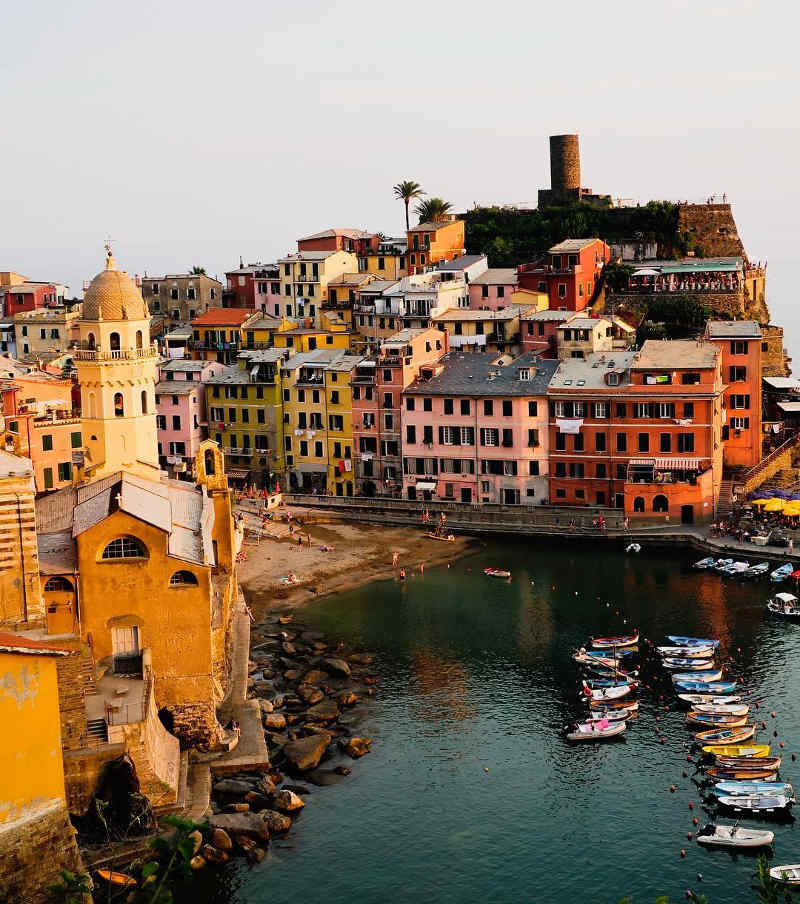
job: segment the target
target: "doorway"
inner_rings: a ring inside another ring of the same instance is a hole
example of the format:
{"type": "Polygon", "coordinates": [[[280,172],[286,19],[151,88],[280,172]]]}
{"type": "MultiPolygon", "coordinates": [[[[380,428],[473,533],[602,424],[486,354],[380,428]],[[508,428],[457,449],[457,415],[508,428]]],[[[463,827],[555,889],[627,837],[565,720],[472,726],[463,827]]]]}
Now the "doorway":
{"type": "Polygon", "coordinates": [[[682,505],[681,510],[681,524],[694,524],[694,509],[692,505],[682,505]]]}
{"type": "Polygon", "coordinates": [[[112,628],[113,672],[121,676],[131,674],[141,676],[142,660],[139,642],[138,626],[118,628],[112,628]]]}
{"type": "Polygon", "coordinates": [[[472,503],[472,497],[471,488],[467,487],[462,487],[460,491],[460,501],[463,503],[472,503]]]}

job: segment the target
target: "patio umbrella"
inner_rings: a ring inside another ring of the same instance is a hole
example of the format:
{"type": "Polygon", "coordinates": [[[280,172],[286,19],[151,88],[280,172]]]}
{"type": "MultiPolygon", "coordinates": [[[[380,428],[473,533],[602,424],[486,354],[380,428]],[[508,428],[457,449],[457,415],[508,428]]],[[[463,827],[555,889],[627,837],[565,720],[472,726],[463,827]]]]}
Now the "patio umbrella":
{"type": "Polygon", "coordinates": [[[768,500],[763,510],[770,513],[782,512],[784,508],[785,504],[784,500],[774,497],[768,500]]]}
{"type": "Polygon", "coordinates": [[[755,498],[751,500],[751,504],[759,507],[766,506],[769,501],[765,498],[755,498]]]}
{"type": "Polygon", "coordinates": [[[791,501],[786,503],[783,509],[783,514],[789,516],[800,516],[800,502],[795,501],[791,501]]]}

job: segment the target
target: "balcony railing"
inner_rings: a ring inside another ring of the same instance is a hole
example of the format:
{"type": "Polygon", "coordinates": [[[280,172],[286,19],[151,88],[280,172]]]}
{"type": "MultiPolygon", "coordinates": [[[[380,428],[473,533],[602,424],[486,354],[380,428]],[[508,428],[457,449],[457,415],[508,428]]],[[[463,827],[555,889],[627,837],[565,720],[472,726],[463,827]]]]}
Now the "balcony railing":
{"type": "Polygon", "coordinates": [[[156,344],[140,348],[107,350],[99,348],[92,349],[86,348],[79,348],[74,353],[74,358],[78,360],[95,361],[128,360],[135,360],[153,358],[157,357],[158,351],[156,344]]]}

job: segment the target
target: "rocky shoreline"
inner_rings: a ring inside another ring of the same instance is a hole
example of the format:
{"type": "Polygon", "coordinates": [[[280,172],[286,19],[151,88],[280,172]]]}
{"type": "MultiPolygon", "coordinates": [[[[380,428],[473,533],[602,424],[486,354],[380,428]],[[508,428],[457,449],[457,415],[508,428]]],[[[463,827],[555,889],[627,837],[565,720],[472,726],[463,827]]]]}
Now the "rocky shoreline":
{"type": "Polygon", "coordinates": [[[266,773],[242,772],[219,777],[212,785],[210,814],[203,832],[194,833],[194,855],[190,865],[196,870],[244,855],[252,864],[263,860],[271,836],[289,833],[299,812],[309,803],[310,786],[327,787],[343,781],[352,773],[349,764],[370,752],[371,739],[358,734],[357,725],[365,718],[377,679],[370,667],[374,657],[367,653],[350,649],[341,643],[332,644],[319,632],[311,631],[297,621],[294,615],[273,613],[251,631],[248,697],[259,700],[263,728],[270,757],[270,770],[266,773]]]}

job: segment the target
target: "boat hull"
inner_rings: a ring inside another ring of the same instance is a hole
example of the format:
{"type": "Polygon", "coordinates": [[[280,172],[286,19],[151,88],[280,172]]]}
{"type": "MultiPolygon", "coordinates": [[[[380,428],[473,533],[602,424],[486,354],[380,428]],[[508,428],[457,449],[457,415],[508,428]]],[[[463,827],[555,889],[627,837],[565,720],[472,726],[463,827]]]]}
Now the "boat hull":
{"type": "Polygon", "coordinates": [[[714,714],[691,711],[687,714],[686,724],[690,726],[716,726],[728,728],[737,728],[747,724],[747,715],[714,714]]]}
{"type": "Polygon", "coordinates": [[[737,848],[758,848],[770,845],[774,842],[774,832],[746,829],[736,826],[718,824],[705,827],[697,832],[696,839],[698,843],[704,845],[737,848]]]}
{"type": "Polygon", "coordinates": [[[712,745],[716,742],[721,745],[728,744],[734,745],[747,740],[753,737],[755,730],[755,725],[747,725],[738,728],[695,732],[694,735],[697,742],[706,745],[712,745]]]}
{"type": "Polygon", "coordinates": [[[728,743],[726,744],[709,745],[703,748],[703,752],[717,756],[742,757],[761,759],[768,757],[770,754],[770,744],[736,744],[728,743]]]}

